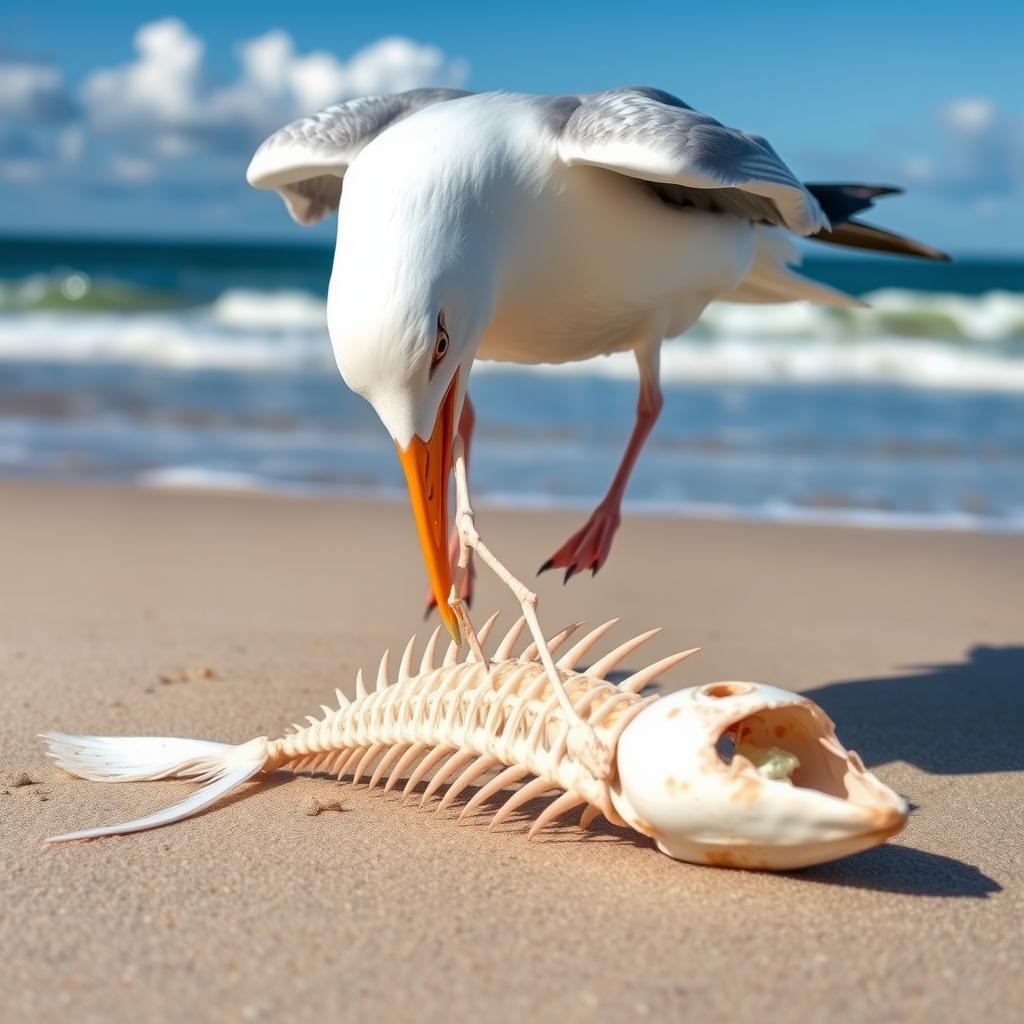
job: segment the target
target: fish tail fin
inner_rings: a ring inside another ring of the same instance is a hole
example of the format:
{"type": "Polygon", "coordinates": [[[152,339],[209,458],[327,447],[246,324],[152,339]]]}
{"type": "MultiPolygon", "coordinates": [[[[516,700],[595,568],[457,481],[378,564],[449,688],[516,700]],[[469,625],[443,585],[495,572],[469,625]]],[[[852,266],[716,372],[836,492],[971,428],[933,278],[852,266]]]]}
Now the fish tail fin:
{"type": "Polygon", "coordinates": [[[79,736],[49,731],[41,735],[47,746],[47,753],[57,765],[72,774],[92,781],[115,782],[149,781],[167,779],[190,779],[206,784],[180,803],[141,818],[118,824],[77,831],[49,838],[51,843],[135,832],[166,825],[194,815],[232,792],[263,769],[269,760],[268,738],[262,737],[238,745],[165,737],[121,737],[79,736]]]}

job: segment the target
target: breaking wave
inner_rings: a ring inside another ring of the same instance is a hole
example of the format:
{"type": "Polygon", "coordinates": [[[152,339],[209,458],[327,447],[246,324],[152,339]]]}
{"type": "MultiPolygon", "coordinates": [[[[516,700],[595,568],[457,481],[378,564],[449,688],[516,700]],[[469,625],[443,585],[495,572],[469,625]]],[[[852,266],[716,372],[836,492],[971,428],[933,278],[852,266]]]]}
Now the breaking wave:
{"type": "MultiPolygon", "coordinates": [[[[866,295],[870,308],[861,310],[831,309],[799,304],[772,306],[716,304],[689,334],[666,345],[662,359],[665,383],[690,381],[888,383],[914,387],[1024,392],[1024,293],[997,291],[975,296],[888,289],[866,295]]],[[[176,370],[229,369],[248,371],[336,371],[326,332],[325,302],[308,292],[226,289],[210,304],[175,307],[171,296],[126,285],[94,285],[78,273],[61,279],[41,278],[0,286],[0,360],[69,363],[129,363],[176,370]]],[[[533,372],[632,378],[636,374],[631,355],[621,354],[577,364],[535,367],[533,372]]],[[[481,364],[483,372],[503,372],[504,365],[481,364]]]]}

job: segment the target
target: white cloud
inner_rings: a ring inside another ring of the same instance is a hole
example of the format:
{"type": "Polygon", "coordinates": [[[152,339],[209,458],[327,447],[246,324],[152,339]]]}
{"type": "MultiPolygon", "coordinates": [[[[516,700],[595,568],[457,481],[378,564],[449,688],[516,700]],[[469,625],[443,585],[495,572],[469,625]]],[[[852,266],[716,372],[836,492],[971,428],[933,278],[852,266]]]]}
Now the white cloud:
{"type": "Polygon", "coordinates": [[[20,158],[0,160],[0,180],[15,184],[26,184],[38,182],[44,177],[46,170],[46,164],[42,161],[20,158]]]}
{"type": "Polygon", "coordinates": [[[976,133],[990,128],[997,119],[997,111],[995,106],[990,100],[979,97],[968,97],[952,100],[940,112],[941,119],[955,132],[976,133]]]}
{"type": "Polygon", "coordinates": [[[939,156],[933,160],[929,183],[935,190],[952,197],[972,202],[980,212],[990,211],[1001,201],[1024,192],[1024,115],[1002,112],[993,101],[983,97],[962,97],[949,101],[938,111],[942,136],[939,156]]]}
{"type": "Polygon", "coordinates": [[[92,127],[101,132],[142,129],[155,125],[172,130],[186,125],[193,115],[199,99],[199,75],[204,46],[178,19],[168,18],[142,27],[136,33],[134,41],[138,56],[132,63],[118,67],[97,70],[88,77],[79,91],[92,127]]]}
{"type": "Polygon", "coordinates": [[[0,118],[4,119],[51,123],[66,121],[73,114],[73,105],[64,84],[62,72],[55,65],[12,56],[0,55],[0,118]]]}
{"type": "Polygon", "coordinates": [[[78,124],[73,124],[60,131],[56,138],[56,147],[60,160],[67,164],[76,163],[81,157],[85,149],[86,139],[84,128],[78,124]]]}
{"type": "Polygon", "coordinates": [[[144,158],[115,154],[111,159],[111,170],[115,179],[120,182],[127,184],[139,184],[149,182],[156,176],[157,168],[153,162],[144,158]]]}
{"type": "Polygon", "coordinates": [[[285,122],[346,98],[367,93],[398,91],[425,85],[460,85],[469,73],[465,62],[448,60],[438,48],[401,38],[385,38],[356,53],[347,63],[326,52],[298,53],[292,37],[280,28],[239,44],[240,75],[230,83],[215,85],[204,69],[204,43],[178,19],[168,18],[142,26],[135,35],[136,58],[128,64],[96,70],[83,83],[80,95],[92,133],[107,137],[116,155],[169,161],[206,154],[239,156],[246,153],[266,135],[285,122]]]}
{"type": "Polygon", "coordinates": [[[346,91],[349,96],[402,91],[425,85],[457,87],[463,85],[468,77],[468,64],[462,60],[448,61],[440,50],[432,46],[421,45],[400,37],[392,37],[378,41],[355,54],[347,64],[348,83],[346,91]]]}
{"type": "Polygon", "coordinates": [[[303,116],[339,100],[356,96],[402,91],[426,85],[458,87],[468,78],[468,65],[462,60],[449,61],[440,49],[399,37],[382,39],[359,51],[346,64],[327,52],[317,51],[301,56],[296,54],[294,44],[287,32],[275,30],[240,45],[240,59],[245,71],[240,85],[262,91],[265,96],[284,97],[291,108],[291,116],[303,116]]]}
{"type": "Polygon", "coordinates": [[[59,68],[52,64],[0,50],[0,180],[9,183],[24,184],[38,182],[48,175],[50,167],[65,157],[59,140],[64,133],[73,129],[72,119],[76,112],[59,68]]]}
{"type": "Polygon", "coordinates": [[[133,37],[134,56],[127,63],[94,69],[72,94],[59,66],[0,49],[0,181],[19,183],[73,179],[85,188],[156,184],[170,191],[211,194],[242,178],[240,168],[261,140],[286,122],[352,96],[402,90],[427,85],[461,86],[469,74],[466,62],[449,60],[439,48],[396,37],[382,39],[343,60],[326,51],[299,52],[291,35],[279,28],[238,44],[238,71],[226,80],[209,69],[205,42],[179,19],[169,17],[140,26],[133,37]]]}

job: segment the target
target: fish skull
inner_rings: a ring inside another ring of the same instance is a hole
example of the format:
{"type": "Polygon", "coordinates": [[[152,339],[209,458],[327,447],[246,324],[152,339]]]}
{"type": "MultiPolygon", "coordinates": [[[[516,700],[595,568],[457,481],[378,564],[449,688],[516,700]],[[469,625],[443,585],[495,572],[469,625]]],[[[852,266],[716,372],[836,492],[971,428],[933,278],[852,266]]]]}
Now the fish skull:
{"type": "Polygon", "coordinates": [[[661,851],[674,858],[695,863],[743,868],[785,870],[821,863],[876,846],[904,827],[909,805],[869,772],[856,754],[840,745],[828,715],[808,698],[771,686],[745,682],[721,682],[679,691],[651,703],[626,726],[617,744],[617,780],[611,795],[616,810],[630,826],[653,838],[661,851]]]}

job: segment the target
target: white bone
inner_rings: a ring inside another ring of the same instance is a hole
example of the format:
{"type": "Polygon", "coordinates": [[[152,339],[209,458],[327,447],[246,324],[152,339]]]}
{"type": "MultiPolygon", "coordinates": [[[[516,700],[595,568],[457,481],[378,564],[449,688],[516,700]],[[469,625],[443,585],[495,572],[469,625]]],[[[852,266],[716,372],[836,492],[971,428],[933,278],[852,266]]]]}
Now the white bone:
{"type": "Polygon", "coordinates": [[[526,625],[526,617],[520,616],[513,624],[495,650],[492,660],[495,662],[500,662],[510,658],[515,645],[523,629],[526,625]]]}
{"type": "Polygon", "coordinates": [[[421,675],[431,671],[435,668],[435,658],[437,645],[442,625],[438,624],[428,640],[421,659],[419,672],[421,675]]]}
{"type": "Polygon", "coordinates": [[[682,661],[700,652],[703,648],[697,647],[674,654],[652,664],[628,677],[617,685],[620,692],[639,693],[643,688],[682,661]]]}
{"type": "Polygon", "coordinates": [[[412,671],[413,655],[416,638],[415,633],[409,640],[403,653],[398,672],[398,682],[403,683],[412,676],[412,671]]]}
{"type": "Polygon", "coordinates": [[[643,644],[660,632],[661,628],[655,628],[639,635],[624,643],[606,655],[588,669],[586,673],[589,678],[604,679],[608,672],[612,671],[620,662],[643,644]]]}
{"type": "Polygon", "coordinates": [[[389,651],[385,650],[380,662],[376,682],[375,690],[379,693],[384,691],[389,688],[388,676],[389,662],[389,651]]]}
{"type": "Polygon", "coordinates": [[[620,618],[613,618],[595,628],[588,633],[569,650],[557,663],[557,667],[561,670],[572,670],[591,647],[619,622],[620,618]]]}

